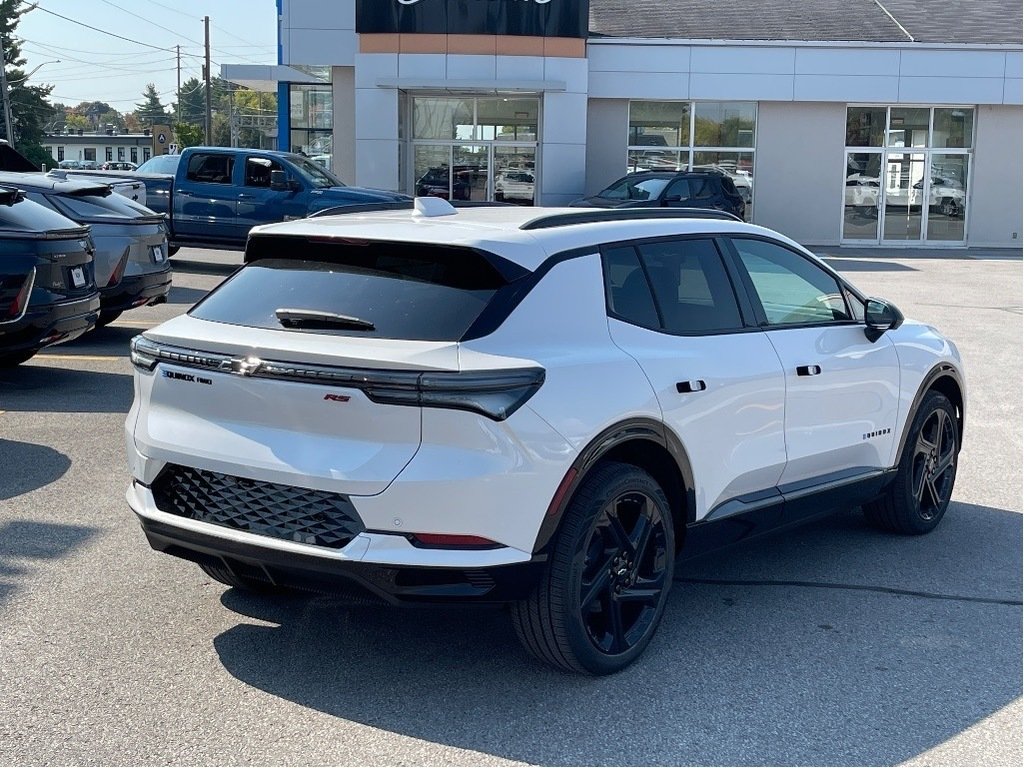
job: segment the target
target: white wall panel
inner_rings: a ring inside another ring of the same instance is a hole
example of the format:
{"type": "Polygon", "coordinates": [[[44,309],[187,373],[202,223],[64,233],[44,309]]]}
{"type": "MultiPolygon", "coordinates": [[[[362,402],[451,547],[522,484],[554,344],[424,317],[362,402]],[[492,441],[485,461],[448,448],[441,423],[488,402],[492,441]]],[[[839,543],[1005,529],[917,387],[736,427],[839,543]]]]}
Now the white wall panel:
{"type": "Polygon", "coordinates": [[[825,75],[796,75],[794,86],[794,100],[799,101],[871,102],[878,103],[895,103],[899,95],[899,78],[894,74],[890,76],[825,75]]]}
{"type": "Polygon", "coordinates": [[[593,45],[588,47],[591,71],[634,72],[686,72],[690,71],[691,51],[690,46],[617,46],[593,45]]]}
{"type": "Polygon", "coordinates": [[[548,195],[582,196],[585,183],[586,146],[582,144],[564,144],[544,143],[541,149],[541,205],[548,205],[548,195]]]}
{"type": "Polygon", "coordinates": [[[586,140],[586,128],[587,94],[548,92],[543,98],[543,141],[561,144],[572,143],[584,144],[586,140]]]}
{"type": "MultiPolygon", "coordinates": [[[[356,139],[398,139],[398,123],[399,115],[397,90],[378,88],[367,89],[355,88],[356,139]]],[[[336,104],[335,109],[340,107],[336,104]]]]}
{"type": "Polygon", "coordinates": [[[584,194],[589,195],[596,194],[625,173],[627,162],[628,126],[628,99],[592,99],[588,103],[587,126],[586,176],[584,194]]]}
{"type": "Polygon", "coordinates": [[[566,58],[558,57],[544,57],[544,79],[550,81],[565,81],[567,92],[588,93],[588,64],[587,59],[566,58]]]}
{"type": "Polygon", "coordinates": [[[1020,78],[1007,78],[1004,82],[1004,90],[1003,103],[1009,105],[1022,105],[1022,88],[1024,88],[1024,81],[1020,78]]]}
{"type": "Polygon", "coordinates": [[[902,49],[900,61],[900,75],[907,77],[949,76],[990,77],[1003,77],[1005,69],[1005,53],[996,51],[946,50],[914,50],[902,49]]]}
{"type": "Polygon", "coordinates": [[[355,0],[331,0],[327,3],[322,0],[288,0],[284,6],[287,10],[289,24],[291,28],[350,30],[355,30],[355,0]]]}
{"type": "Polygon", "coordinates": [[[487,80],[496,78],[496,55],[468,55],[464,54],[458,55],[453,54],[446,57],[446,77],[451,80],[487,80]]]}
{"type": "Polygon", "coordinates": [[[398,71],[398,77],[403,78],[432,79],[443,79],[447,76],[446,59],[446,54],[399,54],[398,71]]]}
{"type": "Polygon", "coordinates": [[[398,170],[399,144],[398,140],[374,139],[356,139],[356,184],[358,185],[397,191],[399,186],[398,170]]]}
{"type": "Polygon", "coordinates": [[[357,34],[349,30],[291,28],[289,34],[288,57],[284,60],[285,64],[318,66],[322,65],[345,66],[353,66],[357,49],[357,34]]]}
{"type": "Polygon", "coordinates": [[[1005,54],[1006,58],[1004,76],[1007,78],[1014,78],[1019,79],[1024,77],[1024,73],[1022,73],[1022,54],[1019,52],[1010,52],[1005,54]]]}
{"type": "Polygon", "coordinates": [[[495,59],[497,80],[513,80],[542,81],[544,77],[544,58],[539,56],[517,56],[497,55],[495,59]]]}
{"type": "Polygon", "coordinates": [[[996,78],[935,76],[931,77],[910,77],[902,76],[900,81],[898,102],[903,103],[942,104],[1000,104],[1003,99],[1003,78],[996,78]]]}
{"type": "Polygon", "coordinates": [[[724,100],[760,100],[787,101],[793,99],[794,79],[792,75],[769,74],[718,74],[693,72],[690,76],[690,98],[697,99],[724,100]]]}
{"type": "Polygon", "coordinates": [[[332,71],[333,117],[333,146],[332,171],[347,183],[354,183],[356,178],[355,155],[355,111],[352,107],[355,101],[354,69],[347,67],[334,67],[332,71]]]}
{"type": "Polygon", "coordinates": [[[1022,226],[1022,211],[1024,204],[1022,197],[1021,170],[1024,160],[1022,156],[1022,110],[1017,106],[981,106],[976,116],[974,164],[968,202],[968,244],[974,246],[1021,246],[1024,230],[1022,226]]]}
{"type": "Polygon", "coordinates": [[[894,76],[899,74],[900,51],[888,49],[873,50],[837,48],[824,49],[818,48],[796,48],[795,53],[795,71],[797,75],[894,76]]]}
{"type": "Polygon", "coordinates": [[[355,88],[375,88],[379,78],[396,78],[398,74],[398,53],[384,53],[382,54],[357,54],[355,64],[355,88]]]}
{"type": "Polygon", "coordinates": [[[635,73],[615,72],[598,72],[591,74],[590,95],[595,98],[620,99],[686,99],[690,97],[689,86],[689,75],[677,73],[649,73],[639,76],[635,73]]]}
{"type": "Polygon", "coordinates": [[[743,46],[699,46],[693,48],[691,56],[691,71],[695,73],[727,73],[740,74],[751,73],[793,75],[794,70],[794,49],[785,47],[762,48],[743,46]]]}

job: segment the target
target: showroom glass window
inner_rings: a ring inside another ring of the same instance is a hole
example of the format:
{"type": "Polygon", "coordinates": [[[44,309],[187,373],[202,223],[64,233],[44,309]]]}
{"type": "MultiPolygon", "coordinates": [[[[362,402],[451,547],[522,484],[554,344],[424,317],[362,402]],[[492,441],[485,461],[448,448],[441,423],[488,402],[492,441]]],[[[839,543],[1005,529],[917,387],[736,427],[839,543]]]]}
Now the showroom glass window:
{"type": "Polygon", "coordinates": [[[631,101],[629,108],[628,150],[627,171],[715,168],[729,175],[746,203],[746,218],[751,220],[756,123],[756,102],[631,101]]]}
{"type": "Polygon", "coordinates": [[[450,200],[497,201],[530,206],[536,202],[537,180],[537,140],[541,99],[528,95],[474,97],[445,94],[434,96],[407,96],[403,101],[402,138],[409,137],[405,143],[407,158],[403,166],[404,186],[409,192],[418,196],[435,196],[450,200]]]}
{"type": "Polygon", "coordinates": [[[842,239],[849,241],[914,242],[919,241],[960,243],[965,240],[969,201],[968,197],[974,135],[975,109],[971,107],[891,106],[848,106],[846,128],[846,167],[842,239]]]}
{"type": "Polygon", "coordinates": [[[322,84],[290,84],[289,89],[289,111],[290,119],[289,148],[291,152],[301,153],[324,166],[328,170],[332,169],[333,149],[333,91],[330,83],[322,84]]]}

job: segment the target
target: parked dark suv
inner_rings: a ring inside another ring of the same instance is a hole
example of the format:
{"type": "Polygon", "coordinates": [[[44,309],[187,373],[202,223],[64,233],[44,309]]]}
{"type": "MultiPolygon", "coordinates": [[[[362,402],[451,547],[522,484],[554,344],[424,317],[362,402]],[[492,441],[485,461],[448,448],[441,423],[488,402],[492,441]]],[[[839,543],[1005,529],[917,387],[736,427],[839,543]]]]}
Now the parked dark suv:
{"type": "Polygon", "coordinates": [[[726,211],[743,220],[746,204],[728,174],[712,169],[691,171],[639,172],[627,174],[596,195],[574,201],[570,206],[577,207],[618,208],[655,207],[708,208],[726,211]]]}
{"type": "Polygon", "coordinates": [[[0,367],[15,366],[27,360],[44,347],[75,338],[92,329],[98,320],[100,301],[93,273],[93,248],[88,229],[26,198],[24,192],[15,188],[0,186],[0,367]]]}

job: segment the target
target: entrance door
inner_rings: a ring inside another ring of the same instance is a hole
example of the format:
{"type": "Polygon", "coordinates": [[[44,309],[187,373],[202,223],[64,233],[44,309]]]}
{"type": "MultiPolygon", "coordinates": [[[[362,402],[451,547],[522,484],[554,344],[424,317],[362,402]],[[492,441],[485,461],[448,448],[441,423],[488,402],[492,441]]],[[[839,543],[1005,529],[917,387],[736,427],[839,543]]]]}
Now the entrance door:
{"type": "Polygon", "coordinates": [[[882,204],[883,240],[896,243],[921,240],[925,231],[924,220],[927,209],[926,201],[929,190],[929,180],[926,173],[926,157],[924,153],[899,152],[888,152],[885,159],[884,198],[882,204]]]}
{"type": "Polygon", "coordinates": [[[880,209],[882,204],[881,187],[882,152],[855,152],[847,151],[846,156],[846,176],[844,194],[842,236],[843,242],[876,244],[879,240],[880,209]]]}

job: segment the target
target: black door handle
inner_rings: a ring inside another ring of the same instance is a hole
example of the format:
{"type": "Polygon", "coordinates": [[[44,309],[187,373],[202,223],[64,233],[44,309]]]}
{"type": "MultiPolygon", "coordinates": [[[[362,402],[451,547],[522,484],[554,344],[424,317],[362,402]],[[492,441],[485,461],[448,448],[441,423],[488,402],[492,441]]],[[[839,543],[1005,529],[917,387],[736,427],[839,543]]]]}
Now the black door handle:
{"type": "Polygon", "coordinates": [[[692,380],[690,381],[685,381],[677,382],[676,387],[678,393],[691,393],[703,391],[707,389],[706,383],[702,380],[692,380]]]}
{"type": "Polygon", "coordinates": [[[820,366],[816,365],[805,365],[797,367],[797,376],[815,376],[821,374],[822,370],[820,366]]]}

